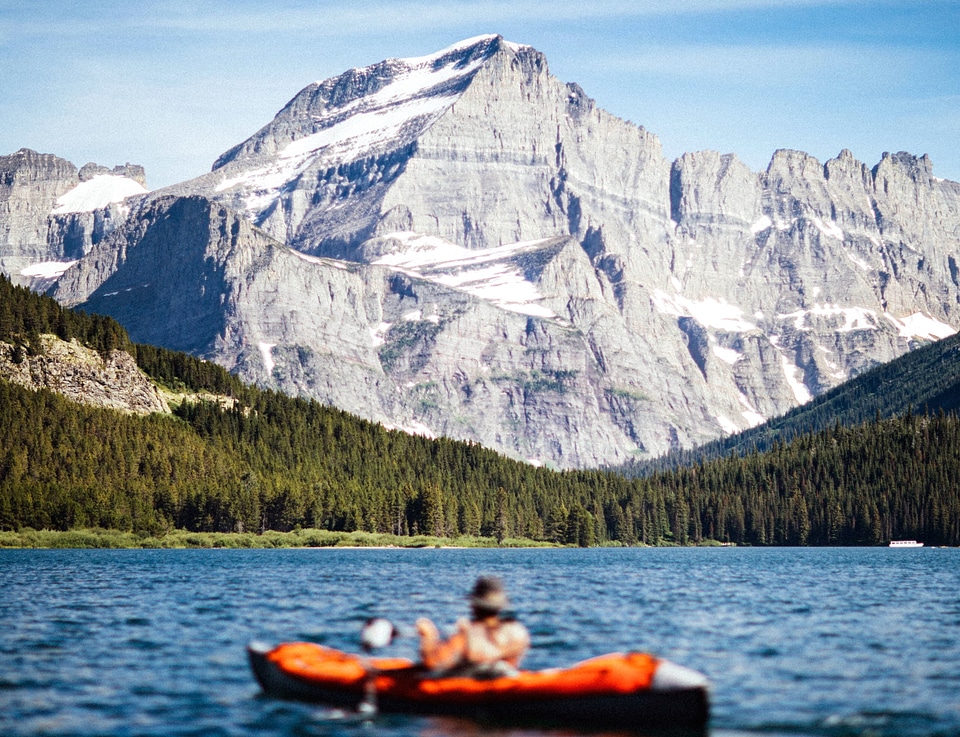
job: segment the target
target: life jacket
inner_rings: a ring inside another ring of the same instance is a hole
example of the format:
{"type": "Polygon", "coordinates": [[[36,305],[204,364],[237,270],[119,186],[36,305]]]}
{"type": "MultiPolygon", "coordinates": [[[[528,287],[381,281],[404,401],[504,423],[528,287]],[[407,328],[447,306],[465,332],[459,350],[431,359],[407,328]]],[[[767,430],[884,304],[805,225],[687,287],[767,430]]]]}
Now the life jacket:
{"type": "Polygon", "coordinates": [[[495,627],[489,627],[484,622],[470,621],[461,629],[466,639],[464,659],[468,664],[486,664],[500,662],[506,663],[515,668],[519,665],[520,659],[528,646],[530,640],[528,630],[517,620],[500,620],[495,627]],[[511,657],[503,658],[504,652],[513,653],[511,657]]]}

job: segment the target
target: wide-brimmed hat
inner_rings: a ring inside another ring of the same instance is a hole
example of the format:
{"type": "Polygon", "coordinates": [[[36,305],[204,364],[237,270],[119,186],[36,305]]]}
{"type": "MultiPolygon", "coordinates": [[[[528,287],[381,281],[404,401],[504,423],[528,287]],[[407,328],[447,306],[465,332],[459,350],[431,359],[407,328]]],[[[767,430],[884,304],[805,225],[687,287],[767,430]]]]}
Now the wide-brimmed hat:
{"type": "Polygon", "coordinates": [[[483,576],[478,578],[469,597],[470,602],[473,607],[494,611],[499,611],[508,606],[509,602],[505,592],[503,584],[500,578],[493,576],[483,576]]]}

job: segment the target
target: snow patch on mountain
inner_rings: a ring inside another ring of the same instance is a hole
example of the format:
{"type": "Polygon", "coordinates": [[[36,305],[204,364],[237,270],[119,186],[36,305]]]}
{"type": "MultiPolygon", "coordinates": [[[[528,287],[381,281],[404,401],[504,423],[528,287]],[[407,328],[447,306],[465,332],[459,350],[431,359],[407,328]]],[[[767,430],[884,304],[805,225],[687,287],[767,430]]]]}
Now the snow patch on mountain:
{"type": "Polygon", "coordinates": [[[716,339],[712,336],[710,336],[711,352],[719,359],[730,365],[736,364],[739,359],[742,358],[742,354],[736,350],[723,347],[716,343],[716,339]]]}
{"type": "Polygon", "coordinates": [[[844,324],[836,329],[839,334],[859,330],[877,330],[877,316],[875,311],[860,307],[843,307],[833,304],[818,304],[809,309],[778,315],[779,319],[794,321],[794,327],[798,330],[812,329],[806,323],[808,316],[831,317],[840,317],[844,318],[844,324]]]}
{"type": "MultiPolygon", "coordinates": [[[[258,212],[266,208],[279,196],[284,185],[296,179],[308,168],[319,163],[331,166],[396,149],[421,135],[460,98],[465,87],[454,83],[472,77],[486,61],[485,55],[464,64],[456,53],[496,37],[483,36],[461,42],[430,56],[393,60],[394,75],[389,83],[375,93],[354,99],[341,106],[331,106],[312,118],[315,132],[288,143],[273,160],[225,179],[217,185],[216,191],[223,192],[239,186],[248,191],[244,198],[246,210],[258,212]],[[449,61],[438,66],[445,58],[449,61]]],[[[368,69],[351,70],[355,75],[368,69]]]]}
{"type": "Polygon", "coordinates": [[[887,312],[883,315],[898,329],[901,337],[912,338],[918,338],[928,340],[938,340],[956,334],[957,330],[952,326],[918,312],[902,318],[898,318],[887,312]]]}
{"type": "Polygon", "coordinates": [[[856,265],[860,270],[869,273],[871,270],[871,266],[867,261],[860,257],[854,254],[846,253],[846,258],[856,265]]]}
{"type": "Polygon", "coordinates": [[[318,257],[303,253],[294,249],[289,249],[293,254],[300,259],[306,262],[318,265],[328,266],[342,270],[348,270],[348,264],[341,260],[323,257],[318,257]]]}
{"type": "Polygon", "coordinates": [[[111,204],[121,202],[128,197],[145,194],[149,191],[138,182],[128,177],[108,174],[101,174],[81,183],[57,199],[56,205],[51,214],[58,214],[84,212],[89,212],[106,207],[111,204]]]}
{"type": "Polygon", "coordinates": [[[680,294],[670,295],[660,290],[656,290],[651,298],[654,305],[661,313],[681,317],[691,317],[703,327],[731,332],[747,332],[758,328],[755,324],[744,319],[742,309],[723,300],[710,297],[697,301],[689,299],[680,294]]]}
{"type": "Polygon", "coordinates": [[[742,392],[738,392],[738,399],[740,403],[744,408],[742,415],[751,428],[763,424],[768,419],[758,412],[756,410],[750,402],[748,398],[742,392]]]}
{"type": "Polygon", "coordinates": [[[384,428],[388,430],[395,430],[403,432],[409,435],[421,436],[430,439],[435,439],[438,437],[436,433],[424,423],[416,420],[413,420],[405,424],[383,423],[384,428]]]}
{"type": "Polygon", "coordinates": [[[792,361],[785,355],[781,354],[781,365],[788,384],[792,391],[798,404],[802,405],[812,400],[812,395],[807,387],[802,381],[803,375],[803,371],[792,361]]]}
{"type": "Polygon", "coordinates": [[[272,374],[275,366],[275,362],[271,351],[276,347],[275,343],[260,342],[258,345],[259,350],[260,350],[264,365],[268,374],[272,374]]]}
{"type": "Polygon", "coordinates": [[[27,277],[43,279],[57,279],[62,276],[64,272],[78,262],[75,259],[70,261],[51,261],[32,264],[20,270],[21,275],[27,277]]]}
{"type": "Polygon", "coordinates": [[[732,435],[739,433],[741,429],[737,424],[724,415],[718,414],[715,418],[725,434],[732,435]]]}
{"type": "Polygon", "coordinates": [[[375,327],[370,329],[370,333],[373,345],[376,348],[385,344],[386,342],[385,336],[389,331],[393,324],[389,322],[381,322],[375,327]]]}
{"type": "Polygon", "coordinates": [[[842,242],[844,239],[844,232],[836,223],[832,222],[826,223],[818,217],[814,217],[812,221],[819,231],[828,237],[838,240],[842,242]]]}
{"type": "Polygon", "coordinates": [[[409,232],[395,232],[384,236],[385,240],[395,242],[396,250],[380,257],[372,262],[402,273],[463,291],[512,312],[550,319],[558,315],[542,304],[544,297],[533,283],[526,279],[521,269],[513,261],[520,254],[537,250],[550,239],[521,242],[479,251],[464,248],[438,237],[409,232]]]}

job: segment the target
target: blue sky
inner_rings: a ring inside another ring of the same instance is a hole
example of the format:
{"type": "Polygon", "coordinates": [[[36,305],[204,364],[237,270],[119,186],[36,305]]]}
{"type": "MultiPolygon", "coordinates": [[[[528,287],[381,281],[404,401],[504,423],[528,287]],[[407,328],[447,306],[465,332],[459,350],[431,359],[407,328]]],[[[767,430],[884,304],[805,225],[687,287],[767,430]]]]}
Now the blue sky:
{"type": "Polygon", "coordinates": [[[931,155],[936,176],[960,181],[960,2],[816,0],[647,0],[643,2],[588,0],[443,2],[363,0],[171,0],[130,2],[118,0],[0,0],[0,154],[27,147],[65,157],[79,166],[90,161],[112,166],[129,161],[146,166],[148,185],[155,188],[206,172],[219,154],[252,134],[308,83],[386,58],[425,55],[467,37],[493,32],[543,50],[556,77],[578,83],[602,107],[657,134],[668,157],[703,148],[735,153],[754,170],[764,169],[777,148],[801,149],[824,161],[845,148],[872,167],[886,150],[931,155]]]}

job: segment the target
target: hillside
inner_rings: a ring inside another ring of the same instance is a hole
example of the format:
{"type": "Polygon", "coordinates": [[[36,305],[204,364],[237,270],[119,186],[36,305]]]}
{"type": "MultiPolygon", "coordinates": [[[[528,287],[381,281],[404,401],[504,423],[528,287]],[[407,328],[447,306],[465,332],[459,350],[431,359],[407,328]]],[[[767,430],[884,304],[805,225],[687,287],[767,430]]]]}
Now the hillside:
{"type": "MultiPolygon", "coordinates": [[[[575,544],[687,544],[711,540],[757,545],[873,545],[894,538],[919,538],[930,544],[960,545],[960,421],[954,415],[929,418],[913,415],[846,428],[837,426],[745,457],[735,456],[638,480],[599,471],[558,472],[517,462],[476,445],[445,439],[433,440],[385,428],[312,401],[243,385],[219,366],[163,349],[133,345],[112,320],[70,313],[51,300],[0,280],[10,290],[0,298],[0,314],[40,335],[58,323],[75,339],[99,350],[128,350],[153,379],[182,391],[229,396],[231,401],[184,400],[172,412],[141,415],[79,404],[47,389],[27,389],[0,378],[0,529],[104,527],[160,537],[170,530],[256,532],[305,528],[414,534],[516,536],[575,544]]],[[[18,332],[5,336],[25,351],[42,351],[44,344],[18,332]]]]}
{"type": "Polygon", "coordinates": [[[839,425],[851,427],[879,418],[891,418],[912,412],[925,414],[956,413],[960,406],[960,336],[951,336],[876,367],[805,404],[759,426],[712,442],[692,450],[671,453],[654,461],[623,466],[617,470],[628,475],[646,474],[653,471],[692,465],[721,457],[766,451],[778,443],[788,443],[794,439],[839,425]]]}

